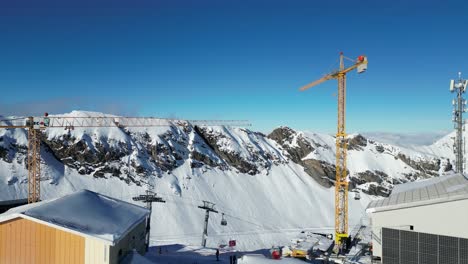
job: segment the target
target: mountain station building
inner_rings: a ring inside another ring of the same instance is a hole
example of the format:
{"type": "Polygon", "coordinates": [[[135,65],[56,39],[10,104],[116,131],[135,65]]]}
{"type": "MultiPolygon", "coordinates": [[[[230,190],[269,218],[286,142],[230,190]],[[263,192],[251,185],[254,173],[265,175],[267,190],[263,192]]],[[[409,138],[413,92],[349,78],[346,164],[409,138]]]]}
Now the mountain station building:
{"type": "Polygon", "coordinates": [[[131,252],[135,249],[141,254],[145,254],[146,221],[150,211],[142,207],[86,190],[82,190],[72,194],[56,199],[25,205],[11,209],[0,216],[0,263],[7,263],[14,264],[19,263],[54,264],[89,264],[87,263],[112,264],[117,263],[124,258],[127,253],[131,252]]]}
{"type": "Polygon", "coordinates": [[[451,174],[444,176],[437,177],[418,182],[396,185],[390,196],[384,199],[371,202],[368,207],[367,212],[371,216],[373,255],[381,258],[383,264],[398,263],[419,263],[423,264],[440,263],[468,263],[468,179],[463,174],[451,174]],[[437,262],[442,259],[446,262],[437,262]]]}

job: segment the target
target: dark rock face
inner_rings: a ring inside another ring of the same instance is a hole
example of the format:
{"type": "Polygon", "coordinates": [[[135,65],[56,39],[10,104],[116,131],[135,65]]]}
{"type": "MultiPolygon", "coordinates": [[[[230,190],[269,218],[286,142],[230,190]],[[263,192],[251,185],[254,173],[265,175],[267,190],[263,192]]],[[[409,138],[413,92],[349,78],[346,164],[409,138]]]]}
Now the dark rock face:
{"type": "Polygon", "coordinates": [[[207,129],[202,127],[195,126],[194,128],[197,133],[216,154],[229,165],[235,168],[242,173],[246,173],[254,175],[260,172],[254,162],[259,160],[262,155],[265,159],[265,153],[252,152],[251,160],[246,160],[240,156],[240,154],[233,151],[229,151],[223,148],[218,144],[219,140],[226,139],[228,138],[224,135],[211,132],[207,129]]]}
{"type": "Polygon", "coordinates": [[[328,188],[334,186],[336,169],[334,165],[328,163],[323,161],[312,159],[303,160],[303,158],[315,150],[311,143],[295,131],[287,127],[281,127],[276,129],[270,134],[267,136],[271,139],[276,141],[288,154],[292,161],[303,166],[305,172],[323,186],[328,188]]]}
{"type": "Polygon", "coordinates": [[[336,169],[335,170],[335,166],[330,164],[323,161],[312,159],[306,159],[308,160],[301,161],[305,169],[305,172],[308,174],[324,187],[330,187],[334,186],[336,169]]]}
{"type": "Polygon", "coordinates": [[[372,171],[366,170],[368,171],[358,173],[358,175],[357,175],[361,182],[360,184],[367,182],[376,182],[380,184],[381,183],[389,178],[388,175],[383,172],[379,171],[372,171]]]}
{"type": "Polygon", "coordinates": [[[350,189],[354,189],[359,185],[366,183],[371,183],[367,189],[362,189],[363,192],[372,195],[382,196],[385,197],[389,195],[391,191],[386,186],[393,184],[392,178],[391,178],[385,173],[377,170],[373,171],[367,170],[367,171],[359,173],[354,177],[350,177],[350,189]],[[386,182],[388,184],[382,184],[386,182]]]}
{"type": "Polygon", "coordinates": [[[370,184],[368,189],[367,190],[363,190],[363,192],[368,194],[371,195],[386,197],[390,196],[391,190],[388,189],[382,186],[374,184],[370,184]]]}
{"type": "Polygon", "coordinates": [[[1,159],[9,163],[11,163],[11,159],[9,157],[9,153],[8,149],[4,148],[5,147],[0,146],[0,159],[1,159]]]}
{"type": "Polygon", "coordinates": [[[452,164],[451,164],[449,159],[447,159],[447,163],[444,169],[444,172],[447,172],[453,170],[453,168],[452,164]]]}
{"type": "Polygon", "coordinates": [[[382,145],[376,145],[375,148],[377,152],[382,153],[386,150],[385,149],[382,145]]]}
{"type": "MultiPolygon", "coordinates": [[[[317,154],[333,155],[332,147],[324,143],[318,144],[316,140],[321,142],[322,138],[307,138],[304,134],[287,127],[280,127],[268,135],[243,129],[230,130],[225,128],[220,130],[207,127],[200,127],[181,122],[175,126],[171,126],[161,134],[149,134],[140,130],[129,130],[123,127],[116,128],[121,137],[104,136],[99,138],[91,133],[76,134],[79,138],[74,138],[70,132],[59,133],[50,139],[44,131],[41,137],[41,150],[50,153],[65,166],[76,170],[80,174],[101,178],[116,177],[128,183],[132,182],[138,184],[150,175],[160,175],[161,171],[169,173],[188,161],[192,169],[216,167],[222,170],[233,170],[239,173],[254,175],[261,173],[269,173],[271,166],[293,162],[304,167],[304,171],[325,188],[334,186],[336,165],[317,159],[303,159],[312,153],[317,154]]],[[[350,190],[366,183],[364,192],[374,195],[387,196],[394,184],[430,177],[437,175],[440,168],[448,172],[453,168],[449,161],[441,165],[440,159],[425,159],[417,160],[398,152],[397,148],[368,140],[361,135],[347,139],[348,149],[354,153],[361,151],[369,151],[374,155],[389,155],[400,160],[415,170],[398,179],[379,171],[368,170],[350,175],[350,190]]],[[[0,137],[0,160],[11,163],[15,160],[26,167],[27,146],[18,145],[12,137],[0,137]]]]}
{"type": "Polygon", "coordinates": [[[348,146],[348,150],[363,150],[363,148],[367,146],[367,139],[362,136],[363,135],[358,134],[358,135],[354,137],[347,140],[348,146]]]}
{"type": "Polygon", "coordinates": [[[297,132],[287,127],[281,127],[272,131],[267,137],[275,141],[285,149],[293,162],[301,164],[303,158],[313,151],[314,151],[314,147],[301,135],[298,135],[297,132]],[[296,134],[297,136],[296,140],[297,146],[292,146],[294,138],[296,134]]]}
{"type": "Polygon", "coordinates": [[[207,165],[211,167],[215,167],[220,166],[220,168],[225,168],[219,164],[215,161],[213,160],[209,157],[203,154],[196,151],[193,151],[191,154],[192,159],[196,162],[192,162],[191,167],[194,168],[198,168],[204,166],[202,165],[207,165]]]}
{"type": "Polygon", "coordinates": [[[433,176],[438,175],[437,172],[439,171],[441,162],[440,159],[436,159],[432,162],[422,161],[415,161],[411,159],[405,155],[401,153],[399,153],[396,158],[400,159],[409,166],[413,168],[414,169],[424,171],[428,174],[433,175],[433,176]]]}
{"type": "MultiPolygon", "coordinates": [[[[413,160],[401,153],[395,154],[395,148],[369,140],[359,134],[359,135],[347,139],[348,151],[364,151],[367,146],[375,146],[370,150],[379,155],[394,155],[395,159],[400,159],[410,167],[418,172],[407,174],[401,179],[393,178],[381,171],[375,170],[376,171],[367,170],[350,176],[349,188],[353,189],[365,183],[369,183],[367,189],[363,189],[362,191],[369,194],[383,196],[388,196],[394,184],[399,184],[405,182],[437,176],[441,165],[440,159],[426,160],[413,160]]],[[[281,127],[273,131],[268,137],[274,140],[286,150],[292,161],[303,166],[306,173],[308,174],[324,187],[330,187],[334,185],[335,179],[335,165],[323,161],[312,159],[302,160],[316,148],[322,147],[303,138],[300,133],[286,127],[281,127]]],[[[447,171],[451,170],[451,165],[449,162],[444,169],[447,171]]]]}
{"type": "MultiPolygon", "coordinates": [[[[8,163],[12,163],[15,158],[16,153],[22,154],[23,157],[26,157],[27,153],[27,146],[20,145],[16,143],[16,140],[13,141],[9,140],[4,140],[4,136],[0,136],[0,159],[8,163]]],[[[24,159],[23,159],[18,156],[17,161],[19,164],[23,163],[24,159]]],[[[24,163],[26,167],[26,162],[24,162],[24,163]]]]}
{"type": "Polygon", "coordinates": [[[121,142],[118,143],[116,148],[108,146],[107,142],[97,142],[93,144],[91,139],[86,135],[85,137],[79,140],[70,136],[66,136],[61,139],[48,140],[45,136],[42,137],[42,141],[46,148],[51,151],[56,158],[69,167],[77,169],[80,174],[90,174],[94,172],[94,177],[104,177],[104,173],[109,172],[114,176],[118,176],[122,173],[116,168],[109,166],[109,163],[120,161],[121,158],[131,153],[131,148],[128,144],[121,142]]]}

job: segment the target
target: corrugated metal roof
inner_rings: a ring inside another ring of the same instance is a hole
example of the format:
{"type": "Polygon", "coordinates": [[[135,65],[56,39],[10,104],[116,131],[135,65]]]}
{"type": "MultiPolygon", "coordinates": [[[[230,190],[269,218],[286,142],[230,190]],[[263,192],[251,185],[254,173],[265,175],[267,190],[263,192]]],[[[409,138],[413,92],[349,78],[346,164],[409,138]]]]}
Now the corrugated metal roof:
{"type": "Polygon", "coordinates": [[[439,202],[442,200],[461,199],[468,199],[468,180],[463,174],[452,174],[445,176],[437,177],[422,181],[397,185],[394,189],[389,197],[371,202],[368,206],[368,210],[373,211],[388,208],[394,209],[434,203],[439,202]]]}
{"type": "Polygon", "coordinates": [[[35,219],[49,225],[66,229],[114,243],[119,240],[134,226],[144,220],[149,213],[148,209],[119,200],[87,190],[82,190],[60,198],[21,206],[11,209],[0,216],[0,222],[6,221],[13,218],[21,217],[33,220],[35,219]]]}

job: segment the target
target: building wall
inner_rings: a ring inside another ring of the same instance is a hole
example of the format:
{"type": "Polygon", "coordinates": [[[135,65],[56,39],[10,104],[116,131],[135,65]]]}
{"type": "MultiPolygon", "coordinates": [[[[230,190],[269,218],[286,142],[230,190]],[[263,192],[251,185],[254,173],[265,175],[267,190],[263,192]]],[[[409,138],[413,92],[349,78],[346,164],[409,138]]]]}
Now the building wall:
{"type": "Polygon", "coordinates": [[[12,220],[0,223],[0,263],[17,264],[61,264],[65,263],[74,264],[84,264],[84,246],[85,242],[84,238],[77,235],[21,218],[17,218],[12,220]]]}
{"type": "Polygon", "coordinates": [[[129,251],[136,249],[142,256],[145,252],[145,239],[146,219],[145,219],[133,229],[123,238],[115,245],[110,247],[110,264],[117,264],[121,258],[125,256],[129,251]],[[121,254],[118,253],[121,249],[121,254]]]}
{"type": "Polygon", "coordinates": [[[468,263],[468,239],[439,235],[387,228],[382,228],[383,241],[382,250],[382,263],[387,264],[397,263],[406,264],[464,264],[468,263]]]}
{"type": "Polygon", "coordinates": [[[85,243],[85,264],[109,264],[110,259],[109,258],[109,254],[110,246],[102,241],[100,240],[89,237],[87,237],[85,243]]]}
{"type": "Polygon", "coordinates": [[[372,213],[371,216],[373,251],[374,256],[382,257],[381,232],[382,227],[384,227],[407,230],[412,226],[414,231],[419,232],[464,238],[468,238],[468,228],[465,227],[468,222],[468,200],[455,201],[408,208],[372,213]]]}

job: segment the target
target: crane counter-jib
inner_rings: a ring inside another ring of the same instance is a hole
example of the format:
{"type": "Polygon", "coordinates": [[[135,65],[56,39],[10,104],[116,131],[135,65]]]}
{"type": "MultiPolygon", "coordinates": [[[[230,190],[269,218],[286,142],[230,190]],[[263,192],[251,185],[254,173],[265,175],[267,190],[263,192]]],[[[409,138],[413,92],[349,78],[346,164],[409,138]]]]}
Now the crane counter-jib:
{"type": "Polygon", "coordinates": [[[251,124],[246,120],[193,120],[171,119],[151,117],[90,117],[50,116],[45,116],[43,117],[33,117],[25,118],[21,120],[17,119],[13,121],[5,120],[0,121],[0,128],[33,128],[38,129],[53,128],[104,127],[147,127],[170,126],[186,126],[190,124],[193,125],[216,126],[222,125],[225,126],[250,126],[251,124]]]}

